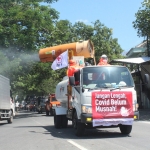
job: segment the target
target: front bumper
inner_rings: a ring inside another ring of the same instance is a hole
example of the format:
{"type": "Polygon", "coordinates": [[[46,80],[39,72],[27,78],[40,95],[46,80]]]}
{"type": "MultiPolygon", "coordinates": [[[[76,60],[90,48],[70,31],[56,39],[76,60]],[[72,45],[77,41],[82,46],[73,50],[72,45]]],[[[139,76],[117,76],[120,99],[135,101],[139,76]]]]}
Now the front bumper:
{"type": "Polygon", "coordinates": [[[135,111],[134,114],[134,120],[138,120],[139,118],[139,111],[135,111]]]}
{"type": "MultiPolygon", "coordinates": [[[[81,122],[84,123],[92,123],[93,117],[92,119],[92,114],[87,114],[83,113],[82,115],[81,113],[81,122]]],[[[139,118],[139,111],[135,111],[137,112],[134,112],[134,120],[138,120],[139,118]]]]}
{"type": "Polygon", "coordinates": [[[92,123],[93,117],[92,119],[92,114],[87,114],[83,113],[85,114],[81,114],[81,122],[84,123],[92,123]]]}

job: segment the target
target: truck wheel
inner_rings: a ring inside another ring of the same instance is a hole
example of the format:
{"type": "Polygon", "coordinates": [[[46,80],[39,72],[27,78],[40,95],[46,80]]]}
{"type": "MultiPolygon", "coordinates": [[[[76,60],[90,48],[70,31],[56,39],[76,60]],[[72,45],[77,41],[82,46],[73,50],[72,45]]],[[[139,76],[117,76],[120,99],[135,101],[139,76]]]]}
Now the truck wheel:
{"type": "Polygon", "coordinates": [[[61,115],[56,115],[55,113],[54,118],[54,125],[56,129],[57,127],[57,129],[61,127],[61,115]]]}
{"type": "Polygon", "coordinates": [[[67,115],[62,115],[62,126],[63,128],[67,128],[68,124],[68,120],[66,116],[67,115]]]}
{"type": "Polygon", "coordinates": [[[11,124],[13,121],[13,112],[11,110],[10,118],[6,121],[11,124]]]}
{"type": "Polygon", "coordinates": [[[53,110],[54,109],[50,108],[50,115],[53,116],[54,115],[53,110]]]}
{"type": "Polygon", "coordinates": [[[73,122],[71,123],[73,123],[73,127],[75,130],[75,135],[78,136],[83,136],[85,129],[85,124],[78,121],[77,114],[75,111],[73,118],[73,122]]]}
{"type": "Polygon", "coordinates": [[[130,133],[132,129],[132,125],[120,125],[120,127],[119,127],[122,134],[129,134],[130,133]]]}
{"type": "Polygon", "coordinates": [[[49,111],[46,111],[46,116],[49,116],[49,111]]]}

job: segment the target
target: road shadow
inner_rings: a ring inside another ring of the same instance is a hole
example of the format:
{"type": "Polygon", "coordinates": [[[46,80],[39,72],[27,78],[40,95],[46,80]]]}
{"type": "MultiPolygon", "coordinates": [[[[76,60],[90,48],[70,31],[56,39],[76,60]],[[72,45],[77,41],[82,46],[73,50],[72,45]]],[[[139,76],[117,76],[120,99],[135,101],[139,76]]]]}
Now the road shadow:
{"type": "MultiPolygon", "coordinates": [[[[72,128],[71,121],[68,121],[68,126],[67,128],[63,128],[57,129],[53,126],[55,125],[41,126],[18,126],[14,128],[32,128],[36,130],[32,130],[28,132],[30,132],[35,133],[33,134],[39,133],[37,128],[44,128],[45,130],[45,132],[41,134],[49,134],[53,136],[53,137],[69,139],[77,139],[81,138],[81,139],[104,138],[115,138],[126,137],[130,137],[130,135],[125,135],[121,134],[119,127],[115,128],[103,128],[85,129],[85,134],[81,137],[77,137],[75,134],[75,130],[72,128]]],[[[38,114],[38,112],[33,112],[21,111],[16,117],[16,119],[22,118],[37,117],[41,116],[46,117],[54,117],[52,116],[46,116],[46,114],[38,114]]]]}
{"type": "Polygon", "coordinates": [[[112,127],[110,131],[110,128],[102,128],[96,129],[98,128],[92,129],[85,129],[85,132],[83,136],[81,137],[77,137],[75,134],[75,129],[73,129],[72,125],[70,125],[66,128],[57,129],[53,126],[51,126],[43,127],[49,132],[47,133],[51,133],[51,135],[55,137],[59,137],[60,139],[60,137],[68,139],[91,139],[95,138],[95,139],[99,138],[97,139],[103,138],[101,139],[108,138],[114,138],[127,137],[129,137],[122,134],[121,133],[118,127],[118,132],[116,132],[112,127]]]}
{"type": "Polygon", "coordinates": [[[7,121],[8,120],[3,120],[5,121],[0,121],[0,126],[8,124],[7,121]]]}
{"type": "Polygon", "coordinates": [[[113,129],[112,127],[110,131],[110,128],[96,129],[87,129],[85,130],[85,134],[81,137],[77,137],[75,134],[75,132],[73,128],[72,129],[72,125],[68,125],[68,127],[67,128],[63,128],[57,129],[53,126],[19,126],[14,128],[33,128],[36,130],[28,131],[33,133],[35,134],[40,132],[34,128],[39,128],[43,127],[46,131],[41,134],[49,134],[53,136],[53,137],[67,139],[100,139],[100,138],[102,139],[107,138],[105,139],[110,138],[117,138],[132,137],[129,135],[125,135],[121,134],[120,130],[119,129],[118,127],[118,132],[114,130],[113,129]]]}
{"type": "Polygon", "coordinates": [[[40,114],[38,115],[38,112],[29,111],[23,110],[25,111],[20,111],[16,112],[16,114],[14,118],[15,119],[25,118],[34,117],[39,117],[39,115],[42,115],[40,114]]]}

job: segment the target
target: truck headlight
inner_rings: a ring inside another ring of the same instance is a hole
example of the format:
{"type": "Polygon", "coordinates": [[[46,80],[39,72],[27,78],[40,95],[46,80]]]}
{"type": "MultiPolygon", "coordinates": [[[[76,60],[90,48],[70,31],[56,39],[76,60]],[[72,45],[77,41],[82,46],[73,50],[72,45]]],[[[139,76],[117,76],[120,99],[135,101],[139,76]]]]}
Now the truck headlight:
{"type": "Polygon", "coordinates": [[[83,114],[84,113],[88,113],[92,114],[92,107],[90,106],[84,105],[83,104],[81,109],[83,114]]]}

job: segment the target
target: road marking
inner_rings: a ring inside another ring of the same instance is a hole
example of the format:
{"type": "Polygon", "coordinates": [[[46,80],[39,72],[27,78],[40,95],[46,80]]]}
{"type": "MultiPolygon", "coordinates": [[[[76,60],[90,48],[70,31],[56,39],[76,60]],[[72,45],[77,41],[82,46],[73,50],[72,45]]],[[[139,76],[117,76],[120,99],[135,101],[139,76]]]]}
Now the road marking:
{"type": "Polygon", "coordinates": [[[71,140],[67,140],[67,141],[81,150],[87,150],[87,149],[78,144],[71,140]]]}

